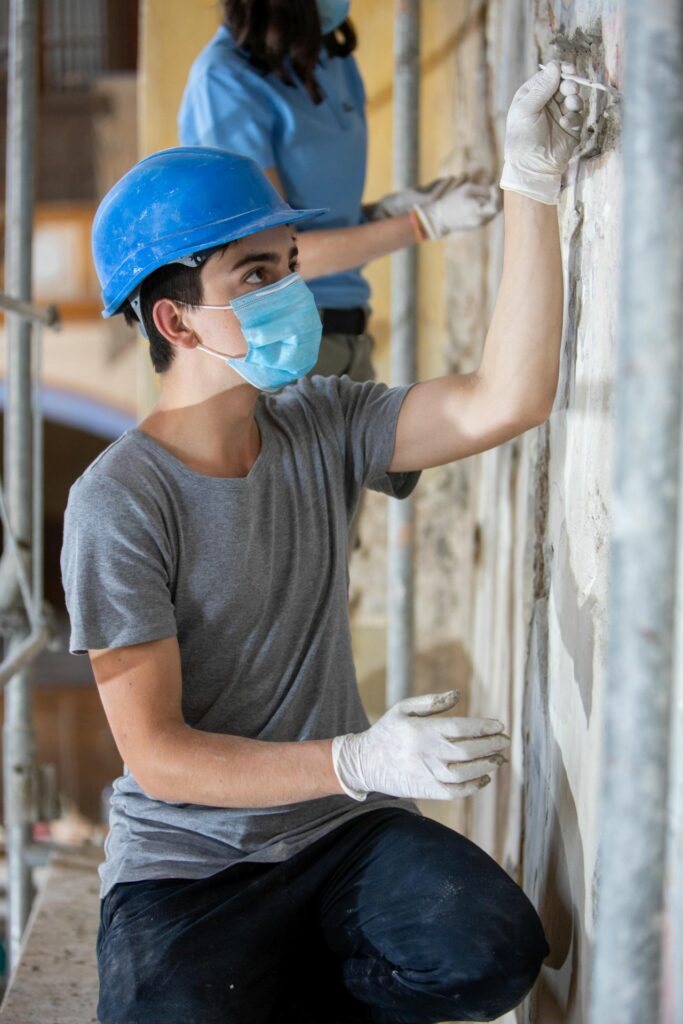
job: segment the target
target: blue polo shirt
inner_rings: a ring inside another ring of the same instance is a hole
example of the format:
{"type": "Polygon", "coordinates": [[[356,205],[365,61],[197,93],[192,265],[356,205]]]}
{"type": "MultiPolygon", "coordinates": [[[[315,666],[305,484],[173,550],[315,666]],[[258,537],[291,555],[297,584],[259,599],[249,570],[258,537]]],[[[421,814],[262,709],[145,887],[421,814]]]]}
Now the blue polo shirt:
{"type": "MultiPolygon", "coordinates": [[[[179,136],[182,145],[203,145],[226,149],[252,158],[263,168],[277,168],[289,204],[299,208],[329,207],[330,211],[299,231],[355,226],[363,221],[361,206],[366,170],[367,140],[364,86],[353,56],[331,58],[323,49],[315,75],[325,98],[316,106],[292,71],[293,86],[287,85],[272,73],[265,75],[251,65],[245,52],[237,47],[228,28],[222,26],[192,65],[179,113],[179,136]]],[[[319,307],[350,308],[368,305],[370,289],[359,268],[309,281],[319,307]]]]}

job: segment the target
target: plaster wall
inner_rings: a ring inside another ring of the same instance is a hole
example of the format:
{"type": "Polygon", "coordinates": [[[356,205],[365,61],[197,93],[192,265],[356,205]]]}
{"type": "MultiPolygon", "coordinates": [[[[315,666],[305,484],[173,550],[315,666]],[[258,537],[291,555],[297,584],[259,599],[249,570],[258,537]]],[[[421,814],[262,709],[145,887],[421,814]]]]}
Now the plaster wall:
{"type": "MultiPolygon", "coordinates": [[[[612,401],[621,199],[618,104],[606,106],[600,94],[587,95],[590,129],[581,140],[586,156],[568,171],[560,210],[566,289],[561,378],[553,414],[548,425],[456,469],[467,481],[461,489],[468,494],[460,540],[473,556],[459,559],[461,592],[468,595],[469,611],[454,610],[472,669],[470,706],[473,714],[497,714],[508,722],[512,739],[510,767],[471,805],[470,834],[517,876],[540,910],[552,949],[541,979],[519,1018],[546,1023],[587,1021],[590,951],[594,928],[599,810],[598,774],[601,744],[601,702],[604,678],[613,419],[612,401]]],[[[504,0],[488,6],[482,53],[488,85],[491,151],[501,154],[505,111],[515,86],[541,62],[555,55],[575,59],[584,75],[621,86],[622,14],[617,4],[595,0],[521,4],[504,0]]],[[[446,274],[446,292],[456,293],[456,280],[466,281],[466,291],[477,292],[477,274],[453,251],[446,274]]],[[[487,296],[493,295],[500,264],[500,225],[488,237],[487,296]]],[[[462,351],[466,370],[475,354],[449,325],[453,352],[462,351]]]]}

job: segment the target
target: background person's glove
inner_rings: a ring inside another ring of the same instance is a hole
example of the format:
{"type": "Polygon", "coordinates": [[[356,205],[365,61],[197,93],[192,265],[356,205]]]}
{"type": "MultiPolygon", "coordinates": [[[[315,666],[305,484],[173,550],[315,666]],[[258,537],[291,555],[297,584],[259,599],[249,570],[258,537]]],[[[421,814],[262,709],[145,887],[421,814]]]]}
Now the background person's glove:
{"type": "Polygon", "coordinates": [[[477,228],[495,216],[501,206],[500,189],[481,179],[481,173],[473,175],[445,176],[434,180],[426,185],[389,194],[370,206],[363,208],[367,220],[379,220],[403,215],[414,209],[424,233],[430,240],[438,240],[455,231],[477,228]]]}
{"type": "Polygon", "coordinates": [[[510,743],[499,720],[433,716],[452,708],[460,698],[456,691],[404,699],[393,706],[368,731],[335,737],[332,746],[334,768],[342,789],[355,800],[364,800],[369,792],[377,792],[393,796],[417,799],[452,799],[466,797],[476,792],[490,781],[490,773],[504,762],[502,752],[510,743]]]}
{"type": "Polygon", "coordinates": [[[583,102],[577,92],[568,90],[569,96],[560,92],[561,72],[575,74],[575,66],[552,61],[520,87],[513,99],[507,115],[504,152],[504,165],[500,185],[502,189],[518,192],[544,204],[555,205],[559,202],[561,178],[577,146],[583,118],[583,102]]]}
{"type": "Polygon", "coordinates": [[[416,203],[414,210],[427,237],[432,240],[439,240],[455,231],[475,229],[490,221],[501,210],[502,198],[498,187],[487,182],[481,182],[467,178],[465,180],[453,179],[454,184],[443,190],[437,197],[416,203]]]}
{"type": "Polygon", "coordinates": [[[373,203],[363,206],[364,217],[369,221],[375,221],[403,215],[410,212],[417,204],[431,201],[438,198],[445,192],[469,180],[465,173],[459,176],[447,175],[438,178],[424,185],[400,190],[386,195],[373,203]]]}

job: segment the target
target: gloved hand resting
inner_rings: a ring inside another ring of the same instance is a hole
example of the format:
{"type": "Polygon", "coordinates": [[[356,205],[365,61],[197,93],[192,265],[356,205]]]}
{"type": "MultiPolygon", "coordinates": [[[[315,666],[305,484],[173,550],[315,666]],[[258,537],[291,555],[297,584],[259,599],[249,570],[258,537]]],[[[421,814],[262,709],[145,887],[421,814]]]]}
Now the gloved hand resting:
{"type": "Polygon", "coordinates": [[[432,240],[438,240],[455,231],[474,229],[484,224],[500,211],[501,201],[499,189],[488,182],[475,180],[466,174],[456,176],[444,176],[418,188],[402,190],[385,196],[376,203],[363,209],[368,220],[376,220],[399,216],[414,210],[427,237],[432,240]]]}
{"type": "MultiPolygon", "coordinates": [[[[577,146],[583,118],[582,114],[583,102],[578,94],[569,90],[560,92],[561,68],[557,61],[553,61],[523,84],[513,98],[506,121],[504,164],[500,185],[502,189],[518,192],[547,205],[555,205],[559,202],[561,178],[577,146]]],[[[574,65],[562,64],[562,72],[575,74],[574,65]]]]}
{"type": "Polygon", "coordinates": [[[468,180],[468,176],[464,174],[457,177],[450,175],[440,177],[424,185],[400,190],[386,195],[375,202],[364,206],[363,210],[366,220],[375,221],[404,215],[412,210],[417,203],[433,201],[449,190],[462,184],[468,180]]]}
{"type": "Polygon", "coordinates": [[[494,217],[501,210],[502,198],[497,186],[486,183],[480,183],[467,178],[463,180],[454,178],[450,187],[443,189],[437,197],[416,203],[414,209],[428,238],[432,240],[438,240],[455,231],[472,229],[482,226],[494,217]]]}
{"type": "Polygon", "coordinates": [[[365,732],[334,737],[332,748],[334,769],[341,786],[348,795],[361,802],[371,792],[416,799],[453,799],[466,797],[476,792],[490,781],[490,773],[503,763],[502,751],[509,745],[509,738],[504,735],[502,722],[489,719],[433,717],[457,704],[460,695],[452,691],[405,699],[396,704],[365,732]]]}

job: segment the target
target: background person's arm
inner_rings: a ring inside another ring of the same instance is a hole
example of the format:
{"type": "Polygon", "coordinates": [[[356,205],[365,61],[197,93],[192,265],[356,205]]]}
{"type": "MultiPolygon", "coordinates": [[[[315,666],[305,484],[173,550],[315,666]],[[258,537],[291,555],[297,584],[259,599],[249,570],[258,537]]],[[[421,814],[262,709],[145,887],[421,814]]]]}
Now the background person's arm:
{"type": "MultiPolygon", "coordinates": [[[[308,280],[358,267],[427,238],[425,223],[432,227],[432,238],[437,239],[457,230],[465,230],[482,225],[491,219],[499,209],[499,192],[490,186],[462,181],[450,194],[424,204],[425,211],[436,211],[437,217],[427,215],[427,219],[420,222],[408,213],[368,222],[356,226],[330,229],[311,229],[297,233],[301,277],[308,280]]],[[[265,168],[265,173],[286,200],[284,189],[276,168],[265,168]]]]}

